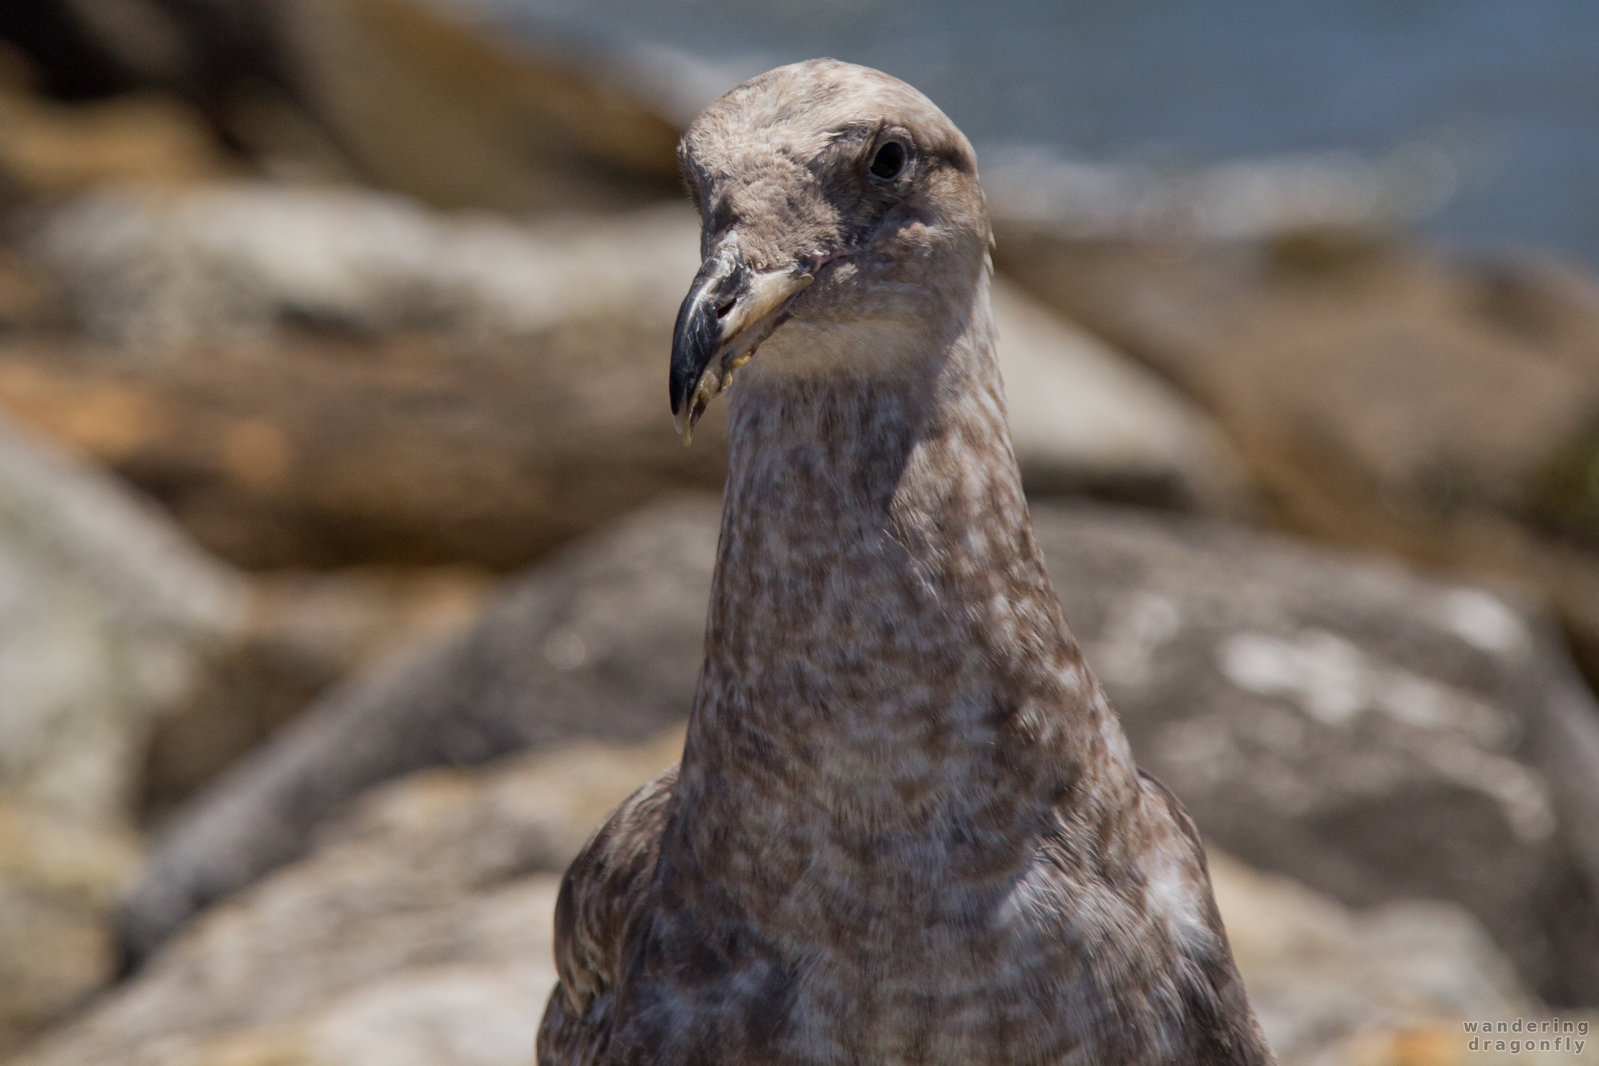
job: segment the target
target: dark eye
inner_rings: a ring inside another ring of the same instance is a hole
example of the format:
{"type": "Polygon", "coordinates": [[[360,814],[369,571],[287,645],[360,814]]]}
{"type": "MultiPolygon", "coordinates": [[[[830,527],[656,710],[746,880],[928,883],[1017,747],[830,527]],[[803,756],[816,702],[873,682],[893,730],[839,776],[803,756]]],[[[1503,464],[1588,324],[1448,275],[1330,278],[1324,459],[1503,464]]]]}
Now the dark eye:
{"type": "Polygon", "coordinates": [[[878,149],[873,158],[869,168],[870,172],[874,177],[885,180],[890,180],[898,176],[903,171],[907,157],[905,146],[898,141],[890,140],[884,142],[878,149]]]}

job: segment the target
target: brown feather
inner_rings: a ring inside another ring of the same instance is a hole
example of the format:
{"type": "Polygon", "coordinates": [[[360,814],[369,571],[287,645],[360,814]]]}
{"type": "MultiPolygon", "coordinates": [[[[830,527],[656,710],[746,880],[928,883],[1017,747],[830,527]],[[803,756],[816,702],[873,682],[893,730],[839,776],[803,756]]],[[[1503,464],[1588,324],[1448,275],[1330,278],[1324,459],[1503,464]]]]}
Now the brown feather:
{"type": "Polygon", "coordinates": [[[731,233],[768,268],[846,244],[850,251],[806,290],[742,376],[732,404],[732,452],[702,670],[681,766],[624,803],[570,870],[557,916],[560,975],[539,1041],[544,1066],[780,1064],[1266,1064],[1272,1060],[1250,1010],[1213,902],[1198,835],[1172,794],[1136,769],[1115,716],[1066,627],[1033,537],[1006,425],[988,304],[988,229],[970,147],[945,117],[914,90],[872,70],[822,60],[768,73],[714,103],[685,136],[684,163],[703,204],[708,250],[731,233]],[[867,179],[863,160],[885,128],[906,131],[916,169],[887,192],[867,179]]]}

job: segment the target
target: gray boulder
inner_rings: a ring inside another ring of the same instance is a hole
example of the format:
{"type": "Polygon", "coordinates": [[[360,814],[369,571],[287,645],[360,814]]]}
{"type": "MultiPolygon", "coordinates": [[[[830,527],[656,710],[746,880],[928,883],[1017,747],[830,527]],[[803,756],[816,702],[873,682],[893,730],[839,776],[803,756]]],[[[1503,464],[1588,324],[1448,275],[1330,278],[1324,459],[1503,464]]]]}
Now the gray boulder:
{"type": "Polygon", "coordinates": [[[1589,678],[1599,678],[1599,406],[1599,284],[1589,271],[1526,254],[1475,264],[1407,244],[1348,233],[1298,233],[1267,242],[1189,242],[1164,234],[1150,241],[1072,241],[1036,228],[1001,224],[996,249],[998,267],[1049,305],[1140,360],[1221,423],[1281,525],[1324,540],[1406,557],[1417,564],[1536,585],[1560,613],[1589,678]]]}
{"type": "MultiPolygon", "coordinates": [[[[1174,787],[1207,835],[1254,866],[1283,873],[1361,907],[1406,898],[1450,899],[1476,915],[1539,992],[1558,1002],[1599,1002],[1595,782],[1599,780],[1599,714],[1551,639],[1513,602],[1485,589],[1424,579],[1394,565],[1338,555],[1218,525],[1127,512],[1051,505],[1035,507],[1036,529],[1072,624],[1123,716],[1139,760],[1174,787]]],[[[175,823],[127,908],[125,931],[133,955],[146,954],[191,914],[304,851],[317,824],[378,780],[438,762],[464,763],[576,736],[631,741],[677,722],[690,705],[717,528],[714,502],[686,502],[637,514],[624,527],[517,581],[470,631],[349,685],[225,779],[175,823]]]]}
{"type": "Polygon", "coordinates": [[[1205,834],[1251,865],[1284,873],[1356,906],[1417,897],[1452,899],[1477,915],[1541,995],[1559,1003],[1599,1003],[1599,819],[1599,710],[1571,666],[1556,633],[1516,600],[1482,587],[1423,577],[1396,564],[1203,523],[1168,523],[1131,515],[1069,510],[1042,515],[1037,531],[1068,618],[1122,716],[1137,757],[1179,794],[1205,834]]]}
{"type": "Polygon", "coordinates": [[[376,793],[326,832],[315,854],[209,914],[136,980],[108,995],[96,1008],[22,1057],[19,1063],[138,1066],[523,1066],[531,1061],[541,1006],[555,980],[552,933],[559,873],[607,810],[674,758],[681,739],[615,751],[585,744],[533,755],[481,773],[433,770],[376,793]]]}
{"type": "MultiPolygon", "coordinates": [[[[1211,845],[1207,855],[1214,892],[1235,956],[1257,1014],[1280,1063],[1323,1066],[1363,1063],[1405,1064],[1526,1061],[1523,1054],[1461,1056],[1468,1039],[1461,1031],[1461,1019],[1539,1018],[1549,1014],[1516,978],[1513,966],[1471,915],[1457,904],[1435,901],[1399,901],[1353,909],[1287,878],[1254,870],[1211,845]]],[[[1563,1048],[1536,1061],[1570,1064],[1570,1051],[1563,1048]]],[[[1584,1048],[1595,1059],[1595,1044],[1584,1048]]]]}
{"type": "Polygon", "coordinates": [[[713,562],[715,508],[697,500],[643,511],[610,533],[585,542],[512,582],[469,629],[413,650],[396,652],[385,664],[340,686],[218,780],[173,819],[163,833],[146,875],[124,907],[123,947],[129,962],[137,962],[193,914],[305,852],[317,826],[369,787],[399,775],[437,765],[472,765],[510,752],[578,737],[637,742],[678,724],[687,713],[699,663],[703,620],[713,562]]]}
{"type": "MultiPolygon", "coordinates": [[[[635,748],[578,743],[516,757],[479,771],[426,771],[374,793],[322,833],[312,854],[196,922],[142,974],[24,1056],[18,1066],[510,1066],[529,1063],[542,1004],[555,980],[551,939],[557,875],[609,808],[678,755],[680,733],[635,748]]],[[[1543,1012],[1475,921],[1455,904],[1402,902],[1357,912],[1291,882],[1259,873],[1214,850],[1210,857],[1219,905],[1267,1035],[1285,1066],[1358,1062],[1456,1062],[1461,1018],[1539,1017],[1543,1012]]],[[[1572,1062],[1563,1055],[1473,1055],[1473,1063],[1572,1062]]]]}
{"type": "Polygon", "coordinates": [[[176,711],[206,676],[214,659],[245,624],[244,590],[236,574],[204,557],[155,509],[104,477],[33,439],[0,416],[0,1056],[63,1015],[112,975],[113,904],[136,859],[131,825],[144,746],[159,719],[176,711]]]}
{"type": "Polygon", "coordinates": [[[1000,278],[992,290],[998,340],[997,353],[1005,383],[1010,427],[1026,489],[1033,495],[1086,495],[1127,502],[1155,503],[1211,513],[1237,513],[1250,509],[1250,494],[1243,466],[1216,425],[1169,385],[1116,350],[1000,278]]]}
{"type": "Polygon", "coordinates": [[[82,821],[114,823],[128,818],[143,744],[156,717],[177,707],[200,678],[210,657],[236,637],[245,622],[245,592],[238,575],[205,557],[155,508],[0,419],[0,787],[27,803],[82,821]]]}
{"type": "Polygon", "coordinates": [[[408,198],[351,187],[305,187],[241,181],[173,192],[137,187],[110,188],[72,200],[44,216],[29,244],[34,255],[67,284],[77,319],[85,332],[145,356],[181,351],[208,340],[267,345],[283,322],[307,322],[364,336],[426,331],[522,339],[570,322],[610,315],[669,324],[698,265],[698,223],[685,203],[611,214],[569,213],[532,225],[478,212],[439,212],[408,198]]]}

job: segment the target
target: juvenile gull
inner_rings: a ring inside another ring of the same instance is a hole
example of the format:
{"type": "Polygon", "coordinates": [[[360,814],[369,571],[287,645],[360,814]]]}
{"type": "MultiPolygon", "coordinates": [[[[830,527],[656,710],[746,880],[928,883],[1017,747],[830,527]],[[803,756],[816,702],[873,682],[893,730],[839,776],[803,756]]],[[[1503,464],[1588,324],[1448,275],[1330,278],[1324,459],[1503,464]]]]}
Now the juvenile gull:
{"type": "Polygon", "coordinates": [[[963,135],[918,91],[875,70],[820,59],[776,69],[726,93],[695,120],[679,147],[684,174],[702,218],[702,266],[678,317],[670,375],[671,404],[684,436],[741,364],[731,410],[731,458],[700,680],[681,763],[641,789],[614,813],[567,872],[556,913],[559,983],[547,1005],[538,1043],[542,1066],[719,1066],[735,1064],[1270,1064],[1215,909],[1198,835],[1172,794],[1134,765],[1122,730],[1065,624],[1034,541],[1006,425],[989,309],[990,233],[972,150],[963,135]]]}

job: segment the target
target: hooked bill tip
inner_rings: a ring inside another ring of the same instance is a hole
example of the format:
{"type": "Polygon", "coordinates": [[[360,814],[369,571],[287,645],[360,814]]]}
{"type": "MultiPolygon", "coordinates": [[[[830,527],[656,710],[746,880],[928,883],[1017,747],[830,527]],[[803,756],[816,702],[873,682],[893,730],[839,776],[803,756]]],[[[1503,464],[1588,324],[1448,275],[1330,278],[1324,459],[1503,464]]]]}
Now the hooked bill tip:
{"type": "Polygon", "coordinates": [[[686,446],[690,444],[695,426],[716,395],[725,389],[727,383],[712,369],[706,369],[700,375],[693,391],[685,400],[682,406],[673,412],[674,426],[686,446]]]}

